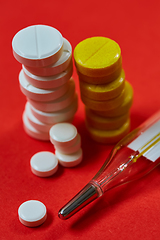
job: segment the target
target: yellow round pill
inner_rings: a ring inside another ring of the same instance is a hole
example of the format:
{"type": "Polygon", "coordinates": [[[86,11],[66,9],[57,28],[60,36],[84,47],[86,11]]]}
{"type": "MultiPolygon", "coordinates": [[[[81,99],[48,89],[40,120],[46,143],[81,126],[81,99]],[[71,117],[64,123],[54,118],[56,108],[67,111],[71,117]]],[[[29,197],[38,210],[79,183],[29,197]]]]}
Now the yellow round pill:
{"type": "Polygon", "coordinates": [[[121,105],[112,109],[108,110],[107,109],[103,111],[99,110],[92,110],[94,113],[100,116],[105,117],[117,117],[123,115],[127,113],[131,107],[133,102],[133,89],[129,82],[126,81],[124,95],[124,100],[121,105]]]}
{"type": "Polygon", "coordinates": [[[122,69],[122,65],[121,65],[112,73],[111,73],[108,75],[100,77],[90,77],[81,73],[77,71],[78,77],[79,75],[79,80],[89,83],[94,84],[105,84],[113,81],[117,78],[118,78],[121,73],[122,69]]]}
{"type": "Polygon", "coordinates": [[[116,143],[122,139],[128,133],[130,129],[130,119],[128,119],[119,129],[107,131],[101,130],[99,130],[90,126],[89,125],[86,120],[86,127],[89,134],[92,139],[97,142],[107,144],[111,144],[116,143]]]}
{"type": "Polygon", "coordinates": [[[86,119],[89,126],[90,126],[97,129],[102,130],[114,130],[119,128],[126,122],[129,117],[129,112],[121,116],[117,117],[108,118],[99,116],[93,113],[89,108],[85,108],[86,119]]]}
{"type": "Polygon", "coordinates": [[[120,67],[122,63],[121,56],[121,50],[118,44],[114,41],[108,38],[104,37],[91,37],[93,38],[88,38],[84,40],[77,45],[74,50],[74,57],[75,63],[77,70],[78,71],[83,74],[92,77],[103,77],[112,73],[116,71],[118,67],[120,67]]]}
{"type": "MultiPolygon", "coordinates": [[[[115,98],[109,100],[101,101],[94,100],[89,98],[85,96],[81,93],[81,98],[83,103],[89,108],[93,110],[100,111],[105,111],[110,110],[116,108],[122,104],[124,100],[125,87],[120,94],[121,95],[119,95],[115,98]]],[[[125,84],[126,86],[126,81],[125,84]]]]}
{"type": "Polygon", "coordinates": [[[123,70],[122,69],[121,73],[117,79],[107,84],[92,84],[81,81],[81,79],[79,79],[80,81],[80,88],[82,95],[83,95],[91,99],[100,101],[112,99],[117,97],[121,93],[124,88],[125,84],[125,74],[123,70]]]}

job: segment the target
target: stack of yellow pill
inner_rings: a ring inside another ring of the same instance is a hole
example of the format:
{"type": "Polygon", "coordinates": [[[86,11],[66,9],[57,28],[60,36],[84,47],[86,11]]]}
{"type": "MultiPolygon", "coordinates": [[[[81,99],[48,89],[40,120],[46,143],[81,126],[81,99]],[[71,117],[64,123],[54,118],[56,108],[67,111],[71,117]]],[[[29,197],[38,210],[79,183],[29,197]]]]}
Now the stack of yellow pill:
{"type": "Polygon", "coordinates": [[[130,128],[130,123],[129,112],[133,99],[133,88],[125,78],[125,73],[122,67],[122,61],[121,50],[118,44],[114,41],[105,37],[93,37],[84,40],[75,47],[74,54],[74,59],[79,79],[81,95],[81,99],[85,105],[86,121],[86,126],[90,135],[95,141],[108,144],[111,143],[115,143],[127,134],[130,128]]]}

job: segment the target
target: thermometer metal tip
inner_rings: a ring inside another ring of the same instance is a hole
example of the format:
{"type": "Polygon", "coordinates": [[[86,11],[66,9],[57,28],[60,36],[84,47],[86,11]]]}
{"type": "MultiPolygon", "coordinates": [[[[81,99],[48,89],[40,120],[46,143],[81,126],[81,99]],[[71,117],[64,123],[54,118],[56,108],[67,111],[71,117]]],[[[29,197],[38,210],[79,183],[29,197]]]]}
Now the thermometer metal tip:
{"type": "Polygon", "coordinates": [[[97,198],[98,198],[98,193],[95,186],[91,185],[92,184],[87,184],[77,195],[68,202],[65,206],[61,208],[58,214],[59,218],[63,220],[65,220],[69,218],[85,206],[97,198]]]}

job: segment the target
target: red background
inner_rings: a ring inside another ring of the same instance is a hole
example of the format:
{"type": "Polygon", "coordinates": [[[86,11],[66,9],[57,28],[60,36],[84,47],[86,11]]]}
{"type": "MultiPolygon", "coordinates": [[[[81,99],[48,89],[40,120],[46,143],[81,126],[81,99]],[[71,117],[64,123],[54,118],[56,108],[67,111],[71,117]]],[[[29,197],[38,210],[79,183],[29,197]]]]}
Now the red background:
{"type": "Polygon", "coordinates": [[[84,107],[80,99],[78,80],[75,69],[73,74],[76,84],[76,88],[79,95],[79,108],[75,116],[74,123],[82,138],[82,146],[84,154],[83,161],[78,167],[69,169],[61,167],[53,177],[42,179],[33,175],[30,170],[29,161],[32,155],[39,151],[47,150],[55,152],[50,142],[39,141],[31,138],[24,132],[21,118],[26,100],[19,87],[18,76],[21,66],[14,58],[12,54],[11,42],[14,35],[22,28],[35,24],[46,24],[56,28],[71,42],[73,49],[81,41],[86,38],[96,36],[104,36],[115,40],[120,46],[122,51],[123,67],[126,74],[126,78],[132,85],[134,89],[134,101],[131,111],[131,129],[133,129],[158,110],[160,106],[160,16],[160,0],[148,1],[144,0],[126,1],[114,0],[110,1],[104,0],[59,1],[48,0],[44,1],[40,0],[14,1],[5,0],[0,3],[1,14],[0,19],[0,96],[0,178],[0,240],[38,239],[42,240],[57,239],[94,239],[98,240],[133,239],[158,240],[160,233],[160,168],[158,167],[146,177],[131,184],[118,188],[107,193],[101,198],[86,207],[74,216],[66,221],[60,220],[57,215],[59,209],[83,187],[95,174],[101,166],[113,146],[106,146],[95,143],[87,135],[84,123],[84,107]],[[46,222],[38,228],[31,229],[24,226],[19,222],[17,212],[19,206],[23,201],[34,199],[42,201],[48,208],[48,217],[46,222]]]}

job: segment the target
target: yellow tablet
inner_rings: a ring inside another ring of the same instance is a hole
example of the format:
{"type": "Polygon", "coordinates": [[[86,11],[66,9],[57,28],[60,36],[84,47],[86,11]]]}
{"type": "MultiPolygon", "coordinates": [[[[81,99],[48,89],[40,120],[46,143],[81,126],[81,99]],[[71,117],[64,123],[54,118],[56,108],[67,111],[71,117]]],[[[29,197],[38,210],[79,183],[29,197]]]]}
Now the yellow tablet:
{"type": "Polygon", "coordinates": [[[80,78],[80,86],[81,94],[91,99],[99,101],[107,100],[115,98],[119,95],[120,95],[124,88],[125,84],[125,74],[123,70],[122,69],[121,73],[117,79],[109,83],[105,84],[95,84],[87,83],[83,81],[82,82],[80,78]]]}
{"type": "Polygon", "coordinates": [[[82,41],[75,47],[74,52],[74,57],[75,63],[77,70],[78,71],[83,74],[92,77],[102,77],[110,74],[116,71],[118,67],[122,64],[121,55],[121,50],[118,44],[114,41],[108,38],[104,37],[91,37],[93,38],[88,38],[82,41]]]}
{"type": "Polygon", "coordinates": [[[83,103],[89,108],[93,110],[100,111],[106,111],[117,108],[118,107],[123,103],[125,95],[125,90],[127,83],[125,80],[125,86],[121,93],[115,98],[103,101],[99,101],[91,99],[85,96],[81,93],[81,98],[83,103]]]}
{"type": "Polygon", "coordinates": [[[92,127],[101,130],[114,130],[119,128],[126,122],[129,117],[129,112],[121,116],[117,117],[111,117],[113,118],[99,116],[89,109],[90,108],[85,108],[85,112],[87,123],[92,127]]]}
{"type": "Polygon", "coordinates": [[[130,128],[130,120],[128,117],[128,119],[119,129],[107,131],[103,130],[99,130],[90,126],[86,120],[86,127],[89,134],[92,139],[97,142],[106,144],[110,144],[117,143],[119,141],[129,132],[130,128]]]}
{"type": "Polygon", "coordinates": [[[121,105],[119,105],[119,106],[109,110],[105,109],[107,110],[101,111],[100,109],[98,110],[93,110],[93,112],[100,116],[107,117],[115,117],[123,115],[127,113],[131,107],[133,102],[133,89],[131,85],[128,81],[125,81],[126,84],[125,85],[124,99],[121,105]]]}

